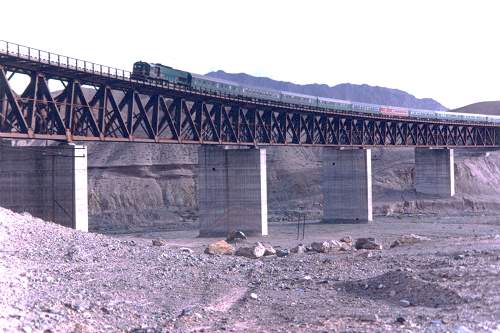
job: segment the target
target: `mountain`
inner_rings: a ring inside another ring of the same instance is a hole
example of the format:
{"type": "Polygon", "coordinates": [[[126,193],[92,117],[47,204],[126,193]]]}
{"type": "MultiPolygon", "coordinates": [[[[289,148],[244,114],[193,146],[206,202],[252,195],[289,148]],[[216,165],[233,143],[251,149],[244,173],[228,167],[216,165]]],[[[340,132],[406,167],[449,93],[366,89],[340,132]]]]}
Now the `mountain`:
{"type": "Polygon", "coordinates": [[[236,82],[242,84],[298,93],[317,96],[347,100],[376,104],[435,110],[447,110],[444,106],[432,99],[428,98],[419,99],[412,95],[400,90],[368,85],[364,84],[360,85],[346,83],[337,85],[332,87],[325,84],[312,84],[300,85],[289,82],[279,81],[264,77],[256,77],[243,73],[228,73],[221,70],[213,72],[207,73],[206,76],[236,82]]]}
{"type": "Polygon", "coordinates": [[[491,115],[500,115],[500,101],[486,101],[484,102],[480,102],[472,104],[453,110],[453,112],[471,113],[491,115]]]}

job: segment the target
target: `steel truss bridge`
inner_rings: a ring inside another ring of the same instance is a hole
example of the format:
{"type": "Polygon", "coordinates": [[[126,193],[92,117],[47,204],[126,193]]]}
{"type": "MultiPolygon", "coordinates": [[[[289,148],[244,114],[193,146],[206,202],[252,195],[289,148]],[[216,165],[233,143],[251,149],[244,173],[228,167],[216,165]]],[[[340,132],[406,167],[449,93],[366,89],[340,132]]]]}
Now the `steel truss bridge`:
{"type": "Polygon", "coordinates": [[[499,127],[492,124],[418,119],[346,112],[230,96],[211,91],[201,91],[168,83],[159,84],[142,82],[130,78],[130,72],[11,43],[0,41],[0,138],[31,139],[45,139],[65,141],[93,141],[250,145],[352,146],[357,147],[384,146],[465,147],[500,147],[499,127]],[[21,94],[16,94],[11,85],[12,77],[23,74],[29,76],[29,82],[21,94]],[[49,83],[53,80],[59,81],[64,88],[58,91],[51,91],[49,83]]]}

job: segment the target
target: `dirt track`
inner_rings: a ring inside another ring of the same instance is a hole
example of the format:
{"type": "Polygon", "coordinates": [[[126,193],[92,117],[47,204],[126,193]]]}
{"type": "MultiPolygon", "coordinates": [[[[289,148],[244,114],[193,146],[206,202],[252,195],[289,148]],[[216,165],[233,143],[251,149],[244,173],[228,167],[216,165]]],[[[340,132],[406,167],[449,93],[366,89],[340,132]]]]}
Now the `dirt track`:
{"type": "MultiPolygon", "coordinates": [[[[197,232],[182,232],[109,236],[76,232],[31,217],[0,209],[0,327],[5,331],[87,332],[146,331],[194,332],[244,331],[386,332],[494,332],[500,329],[500,225],[495,218],[465,218],[461,221],[446,219],[437,223],[417,218],[380,220],[370,225],[333,225],[311,224],[307,226],[305,243],[320,240],[338,239],[347,235],[358,237],[373,236],[383,244],[383,251],[355,251],[293,255],[284,258],[270,257],[255,260],[232,256],[210,256],[202,252],[211,239],[195,238],[197,232]],[[427,236],[432,240],[389,249],[389,244],[400,235],[409,233],[427,236]],[[167,246],[153,246],[150,239],[166,239],[167,246]],[[191,254],[180,251],[180,246],[188,246],[195,252],[191,254]],[[407,300],[411,305],[407,307],[400,300],[407,300]]],[[[266,241],[283,248],[297,245],[295,225],[272,225],[266,241]]]]}

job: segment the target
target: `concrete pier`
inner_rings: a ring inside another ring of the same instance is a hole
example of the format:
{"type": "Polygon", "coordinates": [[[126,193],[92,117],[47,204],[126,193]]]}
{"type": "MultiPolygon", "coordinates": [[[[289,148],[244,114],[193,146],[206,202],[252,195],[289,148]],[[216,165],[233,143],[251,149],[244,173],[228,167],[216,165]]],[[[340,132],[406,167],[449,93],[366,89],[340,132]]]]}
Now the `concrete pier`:
{"type": "Polygon", "coordinates": [[[82,231],[88,231],[87,156],[86,146],[70,145],[66,144],[55,146],[26,146],[18,147],[12,146],[10,141],[0,143],[0,184],[2,184],[2,191],[0,191],[0,206],[19,212],[27,212],[36,217],[82,231]]]}
{"type": "Polygon", "coordinates": [[[454,153],[453,149],[441,149],[415,148],[415,186],[417,192],[427,194],[443,197],[449,197],[454,196],[455,192],[454,167],[454,153]]]}
{"type": "Polygon", "coordinates": [[[228,147],[210,146],[201,146],[199,150],[198,196],[200,223],[200,237],[218,236],[225,237],[229,232],[239,230],[251,235],[267,235],[268,231],[267,224],[267,188],[266,153],[265,149],[255,149],[247,148],[237,149],[228,147]]]}
{"type": "Polygon", "coordinates": [[[324,212],[323,221],[337,223],[366,223],[373,220],[372,209],[372,190],[371,167],[371,149],[345,149],[323,148],[322,186],[324,201],[324,212]]]}

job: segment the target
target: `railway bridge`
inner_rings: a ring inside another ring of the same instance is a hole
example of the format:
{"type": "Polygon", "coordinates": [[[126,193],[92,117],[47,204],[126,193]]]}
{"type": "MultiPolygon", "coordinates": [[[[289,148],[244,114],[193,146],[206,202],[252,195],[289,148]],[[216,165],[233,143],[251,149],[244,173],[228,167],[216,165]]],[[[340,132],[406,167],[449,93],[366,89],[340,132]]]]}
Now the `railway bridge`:
{"type": "Polygon", "coordinates": [[[494,148],[500,145],[500,124],[413,118],[342,111],[224,94],[218,91],[202,90],[166,82],[151,83],[133,79],[130,72],[0,40],[0,139],[59,140],[60,146],[14,147],[4,142],[0,148],[0,177],[4,190],[0,195],[0,205],[17,210],[26,210],[39,217],[82,230],[88,230],[87,201],[86,141],[113,142],[117,144],[152,143],[163,144],[199,144],[198,196],[200,212],[200,235],[225,234],[232,229],[267,235],[267,205],[266,146],[310,146],[323,147],[323,168],[324,220],[334,222],[367,222],[372,220],[371,147],[415,147],[416,191],[439,196],[454,196],[453,148],[494,148]],[[21,93],[16,93],[11,85],[16,76],[24,76],[27,83],[21,93]]]}

